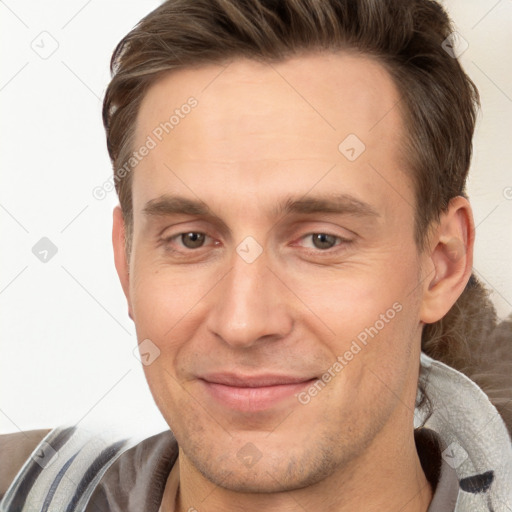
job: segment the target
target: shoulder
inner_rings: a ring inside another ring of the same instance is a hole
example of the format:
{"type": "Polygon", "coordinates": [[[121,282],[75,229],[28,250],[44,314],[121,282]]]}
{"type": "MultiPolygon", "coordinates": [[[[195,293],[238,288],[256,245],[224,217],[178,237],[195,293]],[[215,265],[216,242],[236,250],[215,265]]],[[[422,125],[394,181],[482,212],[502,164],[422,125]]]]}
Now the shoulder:
{"type": "Polygon", "coordinates": [[[440,321],[425,326],[422,337],[422,350],[433,359],[440,361],[464,374],[477,384],[487,395],[502,417],[506,424],[509,432],[512,437],[512,354],[512,313],[506,318],[500,320],[490,296],[490,291],[473,274],[464,291],[450,310],[440,321]]]}
{"type": "MultiPolygon", "coordinates": [[[[111,501],[116,504],[125,499],[127,505],[115,510],[129,510],[128,505],[151,489],[159,490],[168,468],[177,456],[176,441],[169,430],[148,438],[142,433],[128,433],[121,429],[98,426],[81,426],[65,424],[50,430],[29,431],[0,436],[0,461],[8,460],[8,464],[2,464],[0,482],[0,496],[2,500],[3,510],[23,510],[30,492],[30,503],[43,503],[49,492],[58,492],[60,503],[68,505],[61,510],[75,510],[72,504],[87,503],[93,493],[93,504],[104,503],[103,509],[110,510],[111,501]]],[[[133,510],[149,510],[144,505],[133,510]]]]}
{"type": "Polygon", "coordinates": [[[15,477],[31,454],[42,440],[52,429],[38,429],[0,435],[0,459],[2,462],[0,465],[0,498],[2,498],[15,477]]]}

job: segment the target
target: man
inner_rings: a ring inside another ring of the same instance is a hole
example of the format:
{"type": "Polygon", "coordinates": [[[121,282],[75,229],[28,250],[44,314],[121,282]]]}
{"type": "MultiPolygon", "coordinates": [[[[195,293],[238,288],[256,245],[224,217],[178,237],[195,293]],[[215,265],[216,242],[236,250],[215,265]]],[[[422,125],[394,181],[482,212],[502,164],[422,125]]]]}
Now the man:
{"type": "Polygon", "coordinates": [[[265,1],[205,0],[190,2],[175,0],[162,4],[123,39],[112,57],[113,78],[105,95],[104,120],[120,205],[114,210],[113,239],[116,268],[134,321],[150,390],[171,431],[140,442],[124,441],[91,448],[92,439],[75,429],[54,429],[39,446],[59,453],[58,461],[41,470],[29,461],[10,487],[1,510],[75,510],[216,511],[305,510],[430,512],[512,510],[512,449],[505,419],[511,430],[508,323],[496,328],[494,310],[471,271],[475,227],[464,187],[470,160],[477,92],[453,55],[445,50],[452,29],[442,8],[432,1],[265,1]],[[474,381],[437,359],[463,370],[487,391],[487,397],[474,381]]]}

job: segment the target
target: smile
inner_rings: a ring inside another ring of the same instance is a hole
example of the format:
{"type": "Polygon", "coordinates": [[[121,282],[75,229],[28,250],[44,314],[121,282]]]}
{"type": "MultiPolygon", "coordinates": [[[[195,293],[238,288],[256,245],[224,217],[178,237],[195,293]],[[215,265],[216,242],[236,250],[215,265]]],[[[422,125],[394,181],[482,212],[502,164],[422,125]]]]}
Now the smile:
{"type": "Polygon", "coordinates": [[[245,379],[232,376],[223,375],[198,380],[209,395],[218,403],[227,408],[245,412],[260,412],[271,408],[288,398],[300,392],[318,378],[314,377],[310,379],[301,379],[286,377],[265,376],[245,379]]]}

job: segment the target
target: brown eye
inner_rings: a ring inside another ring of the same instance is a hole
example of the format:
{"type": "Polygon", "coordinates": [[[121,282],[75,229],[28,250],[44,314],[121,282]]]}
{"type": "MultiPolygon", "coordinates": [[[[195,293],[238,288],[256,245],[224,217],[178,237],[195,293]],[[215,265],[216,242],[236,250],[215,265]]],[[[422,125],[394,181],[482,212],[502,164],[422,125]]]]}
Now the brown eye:
{"type": "Polygon", "coordinates": [[[331,235],[323,233],[315,233],[311,235],[313,244],[317,249],[330,249],[336,245],[336,241],[338,237],[331,235]]]}
{"type": "Polygon", "coordinates": [[[205,241],[205,235],[202,233],[194,232],[185,233],[181,234],[181,240],[183,245],[189,249],[193,249],[201,247],[205,241]]]}

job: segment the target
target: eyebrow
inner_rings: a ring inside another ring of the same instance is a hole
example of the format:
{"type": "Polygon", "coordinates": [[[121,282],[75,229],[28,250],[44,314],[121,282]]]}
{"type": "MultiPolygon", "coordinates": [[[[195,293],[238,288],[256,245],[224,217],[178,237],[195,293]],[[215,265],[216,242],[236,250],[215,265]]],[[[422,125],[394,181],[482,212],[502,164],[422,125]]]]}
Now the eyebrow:
{"type": "Polygon", "coordinates": [[[203,201],[189,199],[184,197],[165,194],[157,198],[151,200],[146,203],[142,211],[144,215],[153,216],[163,216],[176,214],[199,215],[207,215],[211,213],[207,205],[203,201]]]}
{"type": "Polygon", "coordinates": [[[363,217],[380,217],[380,213],[371,205],[348,194],[339,194],[326,196],[302,198],[298,199],[289,198],[280,206],[275,211],[276,214],[282,213],[286,214],[293,213],[302,214],[323,213],[346,214],[363,217]]]}
{"type": "MultiPolygon", "coordinates": [[[[272,212],[275,216],[291,214],[305,214],[324,213],[345,214],[362,217],[380,217],[380,213],[371,205],[348,194],[339,194],[324,196],[295,198],[291,197],[287,198],[274,208],[272,212]]],[[[168,216],[176,214],[208,216],[214,216],[206,204],[202,201],[181,196],[165,194],[147,202],[142,210],[144,214],[150,216],[168,216]]]]}

